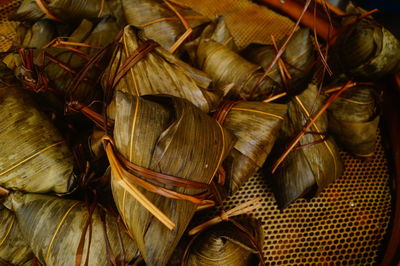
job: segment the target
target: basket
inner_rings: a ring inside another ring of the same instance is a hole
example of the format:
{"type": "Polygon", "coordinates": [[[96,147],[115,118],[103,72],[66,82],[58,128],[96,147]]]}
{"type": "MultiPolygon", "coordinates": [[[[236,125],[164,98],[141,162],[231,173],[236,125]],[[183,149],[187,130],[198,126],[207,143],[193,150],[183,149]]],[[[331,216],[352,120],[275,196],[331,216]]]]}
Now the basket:
{"type": "MultiPolygon", "coordinates": [[[[400,115],[395,101],[400,99],[400,90],[392,89],[400,87],[393,84],[388,84],[391,88],[385,91],[384,116],[375,156],[367,163],[354,158],[344,152],[341,153],[345,166],[345,172],[337,181],[329,186],[323,193],[309,201],[302,199],[298,200],[284,211],[279,211],[270,188],[258,174],[253,177],[234,195],[225,202],[225,208],[230,209],[257,196],[262,198],[262,207],[251,215],[261,220],[265,235],[264,244],[262,248],[264,259],[267,265],[352,264],[360,264],[365,265],[378,264],[387,265],[396,262],[400,239],[400,194],[396,185],[400,184],[400,139],[396,136],[400,129],[400,115]]],[[[17,23],[7,20],[8,14],[17,8],[20,0],[2,0],[0,4],[0,51],[4,52],[11,47],[17,23]]],[[[268,5],[280,10],[296,20],[305,1],[295,0],[286,1],[264,0],[268,5]]],[[[323,29],[326,25],[319,25],[321,35],[326,34],[323,29]]],[[[303,23],[310,27],[310,20],[304,19],[303,23]]]]}

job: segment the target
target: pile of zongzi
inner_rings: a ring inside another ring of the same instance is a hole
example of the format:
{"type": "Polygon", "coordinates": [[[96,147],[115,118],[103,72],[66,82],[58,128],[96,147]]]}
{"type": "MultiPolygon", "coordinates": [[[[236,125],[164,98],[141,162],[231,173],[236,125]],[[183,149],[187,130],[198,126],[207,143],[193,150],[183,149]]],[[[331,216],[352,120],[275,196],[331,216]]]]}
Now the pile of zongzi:
{"type": "Polygon", "coordinates": [[[300,27],[263,6],[245,0],[221,1],[215,7],[206,8],[197,0],[24,0],[10,19],[19,21],[12,47],[0,57],[0,220],[0,264],[31,265],[155,265],[263,265],[261,250],[264,238],[260,223],[238,223],[243,218],[231,217],[258,211],[260,198],[251,199],[225,212],[223,201],[234,194],[260,170],[272,189],[279,209],[286,208],[298,199],[317,196],[341,175],[343,168],[338,147],[360,158],[368,158],[374,155],[380,116],[380,86],[376,80],[399,71],[400,43],[388,30],[358,9],[341,19],[335,42],[324,43],[309,29],[300,27]],[[270,28],[265,31],[279,35],[255,36],[260,28],[240,37],[254,21],[239,22],[240,14],[250,14],[261,20],[260,25],[278,25],[272,18],[289,22],[280,28],[270,28]],[[202,218],[217,211],[220,215],[201,225],[202,218]]]}

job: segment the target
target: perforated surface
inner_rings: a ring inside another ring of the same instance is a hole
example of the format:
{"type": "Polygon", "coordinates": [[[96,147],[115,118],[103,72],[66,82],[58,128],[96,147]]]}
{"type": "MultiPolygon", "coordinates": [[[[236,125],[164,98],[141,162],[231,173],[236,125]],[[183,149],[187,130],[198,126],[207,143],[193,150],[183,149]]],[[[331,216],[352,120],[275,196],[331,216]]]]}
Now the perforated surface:
{"type": "Polygon", "coordinates": [[[15,37],[15,29],[18,24],[17,22],[9,21],[8,20],[8,15],[18,8],[20,2],[19,0],[15,1],[5,0],[4,1],[0,1],[0,52],[4,52],[6,51],[11,47],[13,38],[15,37]]]}
{"type": "Polygon", "coordinates": [[[388,227],[391,213],[391,196],[389,188],[389,175],[387,163],[383,149],[379,139],[376,155],[368,162],[363,162],[345,153],[341,153],[346,169],[344,175],[317,197],[308,202],[303,199],[299,199],[282,212],[278,209],[272,191],[259,175],[253,177],[231,198],[226,203],[226,209],[230,209],[239,204],[258,196],[262,198],[262,207],[250,215],[261,220],[265,234],[265,239],[263,247],[263,254],[267,264],[292,265],[327,264],[346,264],[367,265],[376,263],[378,258],[383,239],[388,227]]]}
{"type": "Polygon", "coordinates": [[[253,43],[272,44],[271,34],[276,40],[280,40],[288,34],[294,25],[294,22],[288,18],[278,14],[266,7],[255,4],[248,0],[221,0],[217,1],[213,0],[171,0],[173,2],[187,6],[202,14],[211,18],[214,18],[222,15],[225,19],[226,24],[239,48],[246,47],[248,44],[253,43]]]}

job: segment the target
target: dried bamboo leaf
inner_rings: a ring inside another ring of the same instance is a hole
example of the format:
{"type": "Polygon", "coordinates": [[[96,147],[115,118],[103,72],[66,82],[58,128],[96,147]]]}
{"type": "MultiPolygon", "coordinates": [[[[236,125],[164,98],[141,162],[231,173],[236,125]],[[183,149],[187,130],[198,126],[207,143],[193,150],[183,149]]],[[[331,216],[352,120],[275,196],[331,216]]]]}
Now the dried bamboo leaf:
{"type": "Polygon", "coordinates": [[[255,89],[255,86],[263,73],[260,66],[251,63],[222,44],[207,37],[207,28],[204,34],[200,38],[195,56],[196,60],[196,66],[201,69],[209,75],[218,87],[223,87],[229,84],[233,84],[233,86],[228,93],[227,97],[234,99],[243,98],[250,100],[262,99],[269,95],[275,90],[279,88],[279,84],[267,76],[255,89]]]}
{"type": "MultiPolygon", "coordinates": [[[[299,143],[300,147],[291,151],[287,157],[271,177],[267,169],[265,173],[271,180],[274,193],[277,201],[280,208],[285,208],[296,199],[308,195],[316,195],[342,174],[343,167],[337,146],[333,140],[326,135],[328,124],[327,114],[325,112],[316,122],[312,127],[312,131],[302,137],[299,143]]],[[[308,119],[312,114],[312,110],[319,110],[323,104],[323,100],[318,94],[318,88],[311,83],[306,90],[292,100],[288,105],[287,119],[284,122],[275,147],[273,152],[280,154],[285,147],[288,141],[301,131],[308,119]]]]}
{"type": "MultiPolygon", "coordinates": [[[[115,87],[114,89],[140,96],[147,95],[166,94],[183,98],[188,100],[205,112],[210,112],[219,102],[218,91],[209,90],[211,79],[204,73],[190,66],[177,58],[165,50],[161,47],[157,47],[133,66],[115,87]]],[[[112,80],[120,66],[118,62],[124,62],[146,39],[141,36],[132,26],[125,27],[123,35],[120,42],[123,47],[116,55],[113,61],[104,76],[103,80],[112,80]]]]}
{"type": "MultiPolygon", "coordinates": [[[[43,52],[72,69],[72,73],[59,64],[45,57],[46,62],[44,70],[56,90],[66,93],[74,100],[88,104],[93,100],[101,95],[101,90],[95,86],[99,74],[105,67],[101,61],[97,68],[92,70],[87,74],[86,79],[79,84],[78,88],[73,91],[69,91],[71,81],[87,62],[89,58],[98,52],[100,48],[82,47],[78,49],[87,54],[87,59],[73,51],[62,48],[49,48],[42,50],[36,58],[37,64],[44,65],[40,62],[43,52]]],[[[113,40],[119,29],[114,18],[108,16],[103,18],[99,23],[95,24],[87,20],[83,20],[76,30],[71,35],[68,40],[69,42],[84,43],[94,47],[104,47],[113,40]]]]}
{"type": "Polygon", "coordinates": [[[231,195],[238,190],[241,185],[258,171],[262,167],[274,144],[283,122],[286,111],[286,105],[269,103],[255,102],[240,102],[234,105],[226,117],[223,126],[234,134],[237,138],[234,148],[225,160],[223,164],[227,177],[227,182],[226,186],[228,190],[228,194],[231,195]]]}
{"type": "MultiPolygon", "coordinates": [[[[203,31],[201,35],[203,39],[204,38],[211,39],[219,43],[224,45],[233,51],[238,51],[238,48],[235,43],[232,35],[228,29],[226,25],[225,21],[223,17],[219,17],[217,20],[207,26],[203,31]]],[[[188,55],[192,64],[195,65],[196,63],[196,58],[197,48],[200,41],[200,37],[194,40],[185,44],[184,47],[185,51],[188,55]]]]}
{"type": "MultiPolygon", "coordinates": [[[[76,256],[82,233],[89,216],[89,206],[83,202],[72,200],[63,199],[58,197],[36,194],[30,194],[14,193],[9,196],[5,203],[6,206],[14,211],[18,222],[19,227],[29,243],[33,251],[41,263],[45,265],[75,265],[76,256]]],[[[97,205],[91,217],[91,229],[86,230],[85,241],[82,256],[82,262],[86,261],[89,251],[89,265],[107,265],[109,262],[107,256],[111,252],[117,258],[122,259],[122,255],[125,254],[125,260],[119,263],[126,263],[139,256],[136,245],[119,224],[116,217],[106,212],[97,205]],[[107,240],[111,250],[107,252],[107,240]]]]}
{"type": "MultiPolygon", "coordinates": [[[[258,265],[257,251],[244,233],[231,223],[224,223],[213,227],[203,232],[195,239],[192,247],[190,248],[188,257],[187,266],[193,265],[200,266],[235,265],[235,266],[254,265],[258,265]]],[[[259,223],[254,222],[252,223],[247,223],[246,228],[255,236],[253,236],[259,245],[263,242],[263,234],[261,226],[259,223]]]]}
{"type": "Polygon", "coordinates": [[[50,42],[55,36],[56,32],[56,27],[52,21],[46,19],[44,20],[40,20],[34,23],[30,29],[25,33],[21,43],[17,44],[21,47],[32,48],[40,48],[44,46],[50,42]]]}
{"type": "Polygon", "coordinates": [[[369,80],[378,78],[400,71],[400,42],[385,28],[372,19],[363,19],[345,27],[342,32],[338,35],[337,39],[330,50],[330,63],[336,72],[345,73],[356,78],[369,80]]]}
{"type": "MultiPolygon", "coordinates": [[[[161,1],[153,0],[123,0],[122,3],[125,14],[128,24],[138,27],[142,29],[146,37],[154,40],[161,45],[164,49],[169,50],[173,45],[186,30],[182,23],[171,9],[161,1]]],[[[192,29],[210,21],[207,17],[202,16],[190,9],[184,9],[179,7],[175,7],[180,14],[187,20],[192,29]]]]}
{"type": "Polygon", "coordinates": [[[358,86],[351,88],[335,101],[328,109],[329,125],[329,130],[344,149],[361,158],[368,158],[374,154],[377,137],[377,133],[380,115],[379,98],[375,88],[366,86],[358,86]]]}
{"type": "MultiPolygon", "coordinates": [[[[290,40],[284,52],[281,57],[291,77],[288,85],[297,92],[300,91],[306,87],[311,76],[311,68],[315,60],[314,48],[310,34],[310,29],[303,28],[296,31],[290,40]]],[[[248,60],[263,67],[264,69],[268,68],[276,56],[276,50],[273,45],[268,45],[252,44],[242,51],[241,55],[248,60]]],[[[285,85],[282,80],[278,65],[275,65],[268,75],[272,79],[282,87],[285,85]]]]}
{"type": "Polygon", "coordinates": [[[31,260],[34,256],[31,249],[22,234],[18,227],[15,215],[12,212],[0,205],[0,259],[12,264],[21,265],[31,260]]]}
{"type": "MultiPolygon", "coordinates": [[[[46,7],[49,13],[50,13],[60,20],[70,23],[79,23],[81,19],[87,19],[94,20],[103,16],[110,13],[107,5],[106,1],[92,0],[51,0],[46,2],[46,7]]],[[[43,18],[48,18],[41,10],[38,6],[35,0],[23,0],[16,12],[12,14],[9,18],[10,20],[27,21],[36,21],[43,18]]]]}
{"type": "MultiPolygon", "coordinates": [[[[198,109],[186,100],[177,98],[171,96],[142,98],[116,91],[116,112],[114,133],[116,148],[125,158],[136,165],[161,173],[203,183],[210,183],[218,168],[233,144],[231,135],[212,119],[198,109]]],[[[116,179],[116,171],[112,171],[112,184],[114,199],[123,219],[134,237],[145,260],[150,265],[165,265],[196,210],[197,205],[188,201],[166,198],[139,187],[136,188],[177,225],[173,230],[169,230],[138,202],[121,184],[127,181],[116,179]]],[[[184,187],[177,187],[173,190],[181,193],[193,195],[202,192],[202,190],[184,187]]]]}
{"type": "MultiPolygon", "coordinates": [[[[76,178],[73,172],[73,157],[63,138],[45,115],[38,110],[31,96],[24,91],[18,83],[11,79],[9,85],[0,84],[0,112],[3,117],[0,122],[0,150],[2,151],[0,155],[0,184],[5,187],[12,189],[40,193],[44,193],[52,191],[58,193],[67,193],[73,188],[76,178]]],[[[7,75],[12,77],[12,73],[6,71],[2,65],[0,72],[2,81],[7,80],[7,75]]]]}

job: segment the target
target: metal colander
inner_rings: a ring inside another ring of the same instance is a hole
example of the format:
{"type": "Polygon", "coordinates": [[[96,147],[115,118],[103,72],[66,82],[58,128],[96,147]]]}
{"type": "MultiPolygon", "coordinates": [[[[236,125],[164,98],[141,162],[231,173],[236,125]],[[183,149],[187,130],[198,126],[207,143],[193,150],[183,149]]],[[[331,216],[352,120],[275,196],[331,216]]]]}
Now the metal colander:
{"type": "MultiPolygon", "coordinates": [[[[364,162],[354,158],[344,152],[341,153],[345,166],[344,174],[318,196],[309,201],[302,199],[298,200],[283,211],[278,210],[272,191],[260,175],[255,175],[234,195],[225,202],[225,208],[230,209],[255,197],[262,197],[262,207],[250,215],[261,220],[266,235],[262,251],[266,264],[297,265],[322,264],[360,264],[365,265],[378,263],[383,250],[385,235],[388,230],[392,209],[392,203],[389,183],[390,179],[387,160],[379,137],[375,156],[370,161],[364,162]]],[[[3,0],[0,4],[0,51],[5,51],[11,47],[17,23],[8,21],[8,14],[17,8],[21,1],[3,0]]],[[[248,42],[248,34],[242,39],[248,42]]],[[[294,23],[288,23],[284,28],[288,27],[294,23]]]]}
{"type": "Polygon", "coordinates": [[[357,159],[342,151],[341,155],[345,166],[344,174],[318,196],[308,201],[300,199],[283,211],[278,210],[273,193],[260,175],[255,175],[234,195],[225,204],[225,209],[230,209],[255,197],[262,197],[262,207],[250,215],[261,220],[265,235],[263,250],[264,259],[267,264],[290,265],[333,264],[344,264],[369,265],[378,263],[381,255],[382,247],[389,223],[392,209],[389,183],[390,179],[387,160],[379,137],[375,156],[367,163],[357,159]]]}

